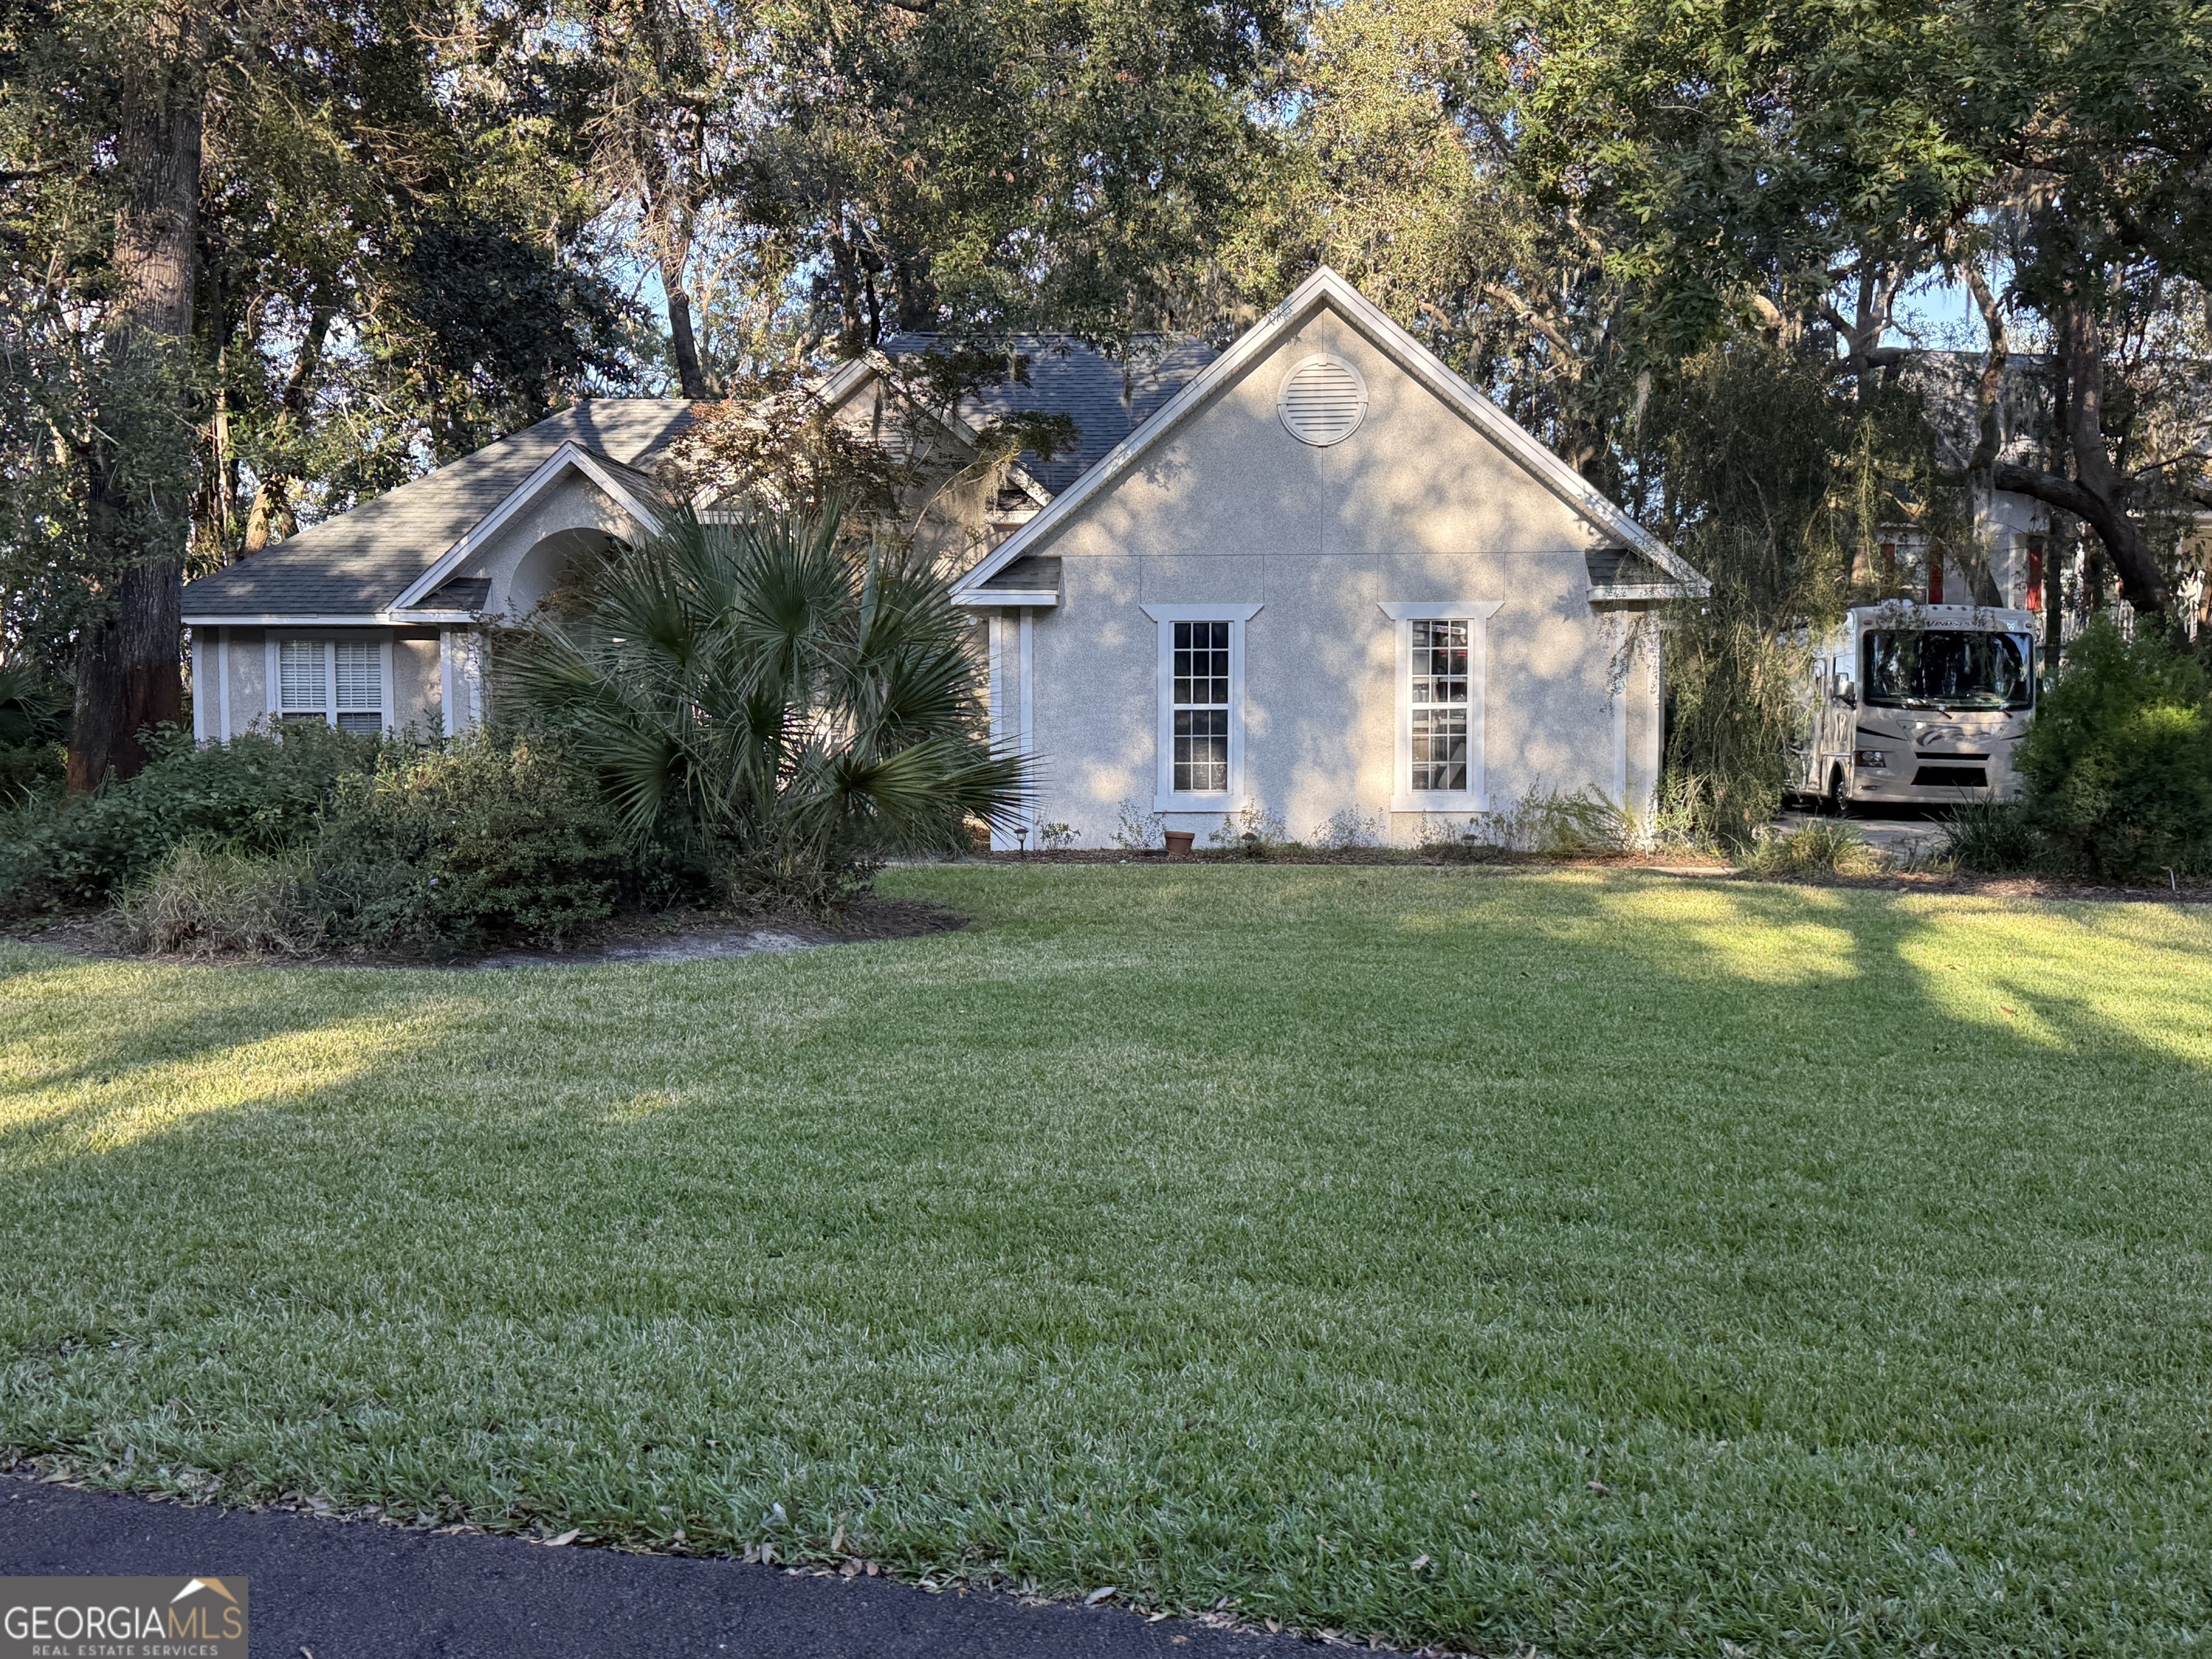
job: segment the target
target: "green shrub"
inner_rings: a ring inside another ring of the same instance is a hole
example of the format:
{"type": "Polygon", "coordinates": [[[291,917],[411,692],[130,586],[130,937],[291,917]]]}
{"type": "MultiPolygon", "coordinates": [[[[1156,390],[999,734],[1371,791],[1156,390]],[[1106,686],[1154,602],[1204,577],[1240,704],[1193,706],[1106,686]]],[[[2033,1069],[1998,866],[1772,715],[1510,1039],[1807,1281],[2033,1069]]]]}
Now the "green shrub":
{"type": "Polygon", "coordinates": [[[373,945],[447,954],[505,938],[556,945],[613,912],[626,890],[654,879],[655,871],[638,860],[588,781],[544,743],[478,733],[441,749],[389,744],[372,773],[343,778],[326,814],[315,853],[315,896],[332,938],[373,945]]]}
{"type": "Polygon", "coordinates": [[[319,929],[309,894],[309,861],[303,853],[258,854],[187,842],[176,848],[119,896],[110,918],[110,933],[124,948],[143,952],[207,955],[237,951],[295,954],[314,945],[319,929]]]}
{"type": "Polygon", "coordinates": [[[71,700],[66,685],[46,676],[28,663],[0,658],[0,807],[17,804],[33,793],[59,787],[64,777],[65,751],[63,746],[71,700]]]}
{"type": "Polygon", "coordinates": [[[1984,873],[2016,873],[2046,869],[2059,860],[2051,844],[2032,820],[2025,803],[2000,801],[1973,802],[1958,809],[1941,829],[1941,855],[1959,869],[1984,873]]]}
{"type": "Polygon", "coordinates": [[[1867,843],[1858,829],[1833,820],[1817,820],[1785,836],[1767,836],[1756,838],[1742,854],[1740,866],[1750,874],[1774,877],[1876,874],[1888,866],[1884,856],[1867,843]]]}
{"type": "Polygon", "coordinates": [[[66,752],[59,743],[14,744],[0,743],[0,805],[11,805],[39,793],[58,789],[64,781],[66,752]]]}
{"type": "Polygon", "coordinates": [[[332,797],[341,775],[373,767],[380,740],[317,725],[289,726],[278,736],[246,733],[222,745],[195,746],[188,733],[169,729],[155,737],[154,759],[137,775],[78,800],[41,820],[20,862],[25,880],[48,884],[65,902],[97,902],[139,878],[186,842],[265,854],[304,847],[315,837],[323,805],[332,797]]]}
{"type": "Polygon", "coordinates": [[[2212,678],[2194,658],[2164,638],[2148,634],[2130,645],[2100,618],[2075,641],[2014,757],[2027,786],[2027,821],[2057,848],[2072,867],[2104,878],[2146,878],[2166,868],[2193,872],[2212,867],[2212,678]]]}

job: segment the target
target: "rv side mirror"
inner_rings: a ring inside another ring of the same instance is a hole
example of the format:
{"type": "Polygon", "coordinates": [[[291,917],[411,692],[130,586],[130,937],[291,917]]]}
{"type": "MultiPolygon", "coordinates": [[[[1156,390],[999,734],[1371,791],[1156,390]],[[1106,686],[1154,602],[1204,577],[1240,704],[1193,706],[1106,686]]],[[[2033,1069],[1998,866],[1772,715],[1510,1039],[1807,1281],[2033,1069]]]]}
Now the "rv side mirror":
{"type": "Polygon", "coordinates": [[[1845,706],[1856,708],[1857,704],[1857,696],[1855,683],[1849,676],[1840,675],[1836,679],[1834,695],[1835,701],[1845,706]]]}

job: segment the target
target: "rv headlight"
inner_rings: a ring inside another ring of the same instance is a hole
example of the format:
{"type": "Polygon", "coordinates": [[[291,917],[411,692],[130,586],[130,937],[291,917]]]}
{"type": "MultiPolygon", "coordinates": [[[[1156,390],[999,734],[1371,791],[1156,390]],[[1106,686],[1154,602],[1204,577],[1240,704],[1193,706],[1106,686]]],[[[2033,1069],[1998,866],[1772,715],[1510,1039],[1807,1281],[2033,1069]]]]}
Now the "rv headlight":
{"type": "Polygon", "coordinates": [[[1857,765],[1875,769],[1887,769],[1887,750],[1861,748],[1855,751],[1855,759],[1857,765]]]}

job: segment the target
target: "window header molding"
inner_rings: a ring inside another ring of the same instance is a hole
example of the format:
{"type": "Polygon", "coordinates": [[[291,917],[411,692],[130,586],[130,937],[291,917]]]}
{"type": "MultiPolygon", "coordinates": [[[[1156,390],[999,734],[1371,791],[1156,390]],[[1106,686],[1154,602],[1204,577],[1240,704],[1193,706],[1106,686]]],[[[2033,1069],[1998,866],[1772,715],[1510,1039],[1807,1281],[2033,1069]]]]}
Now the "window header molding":
{"type": "Polygon", "coordinates": [[[1149,618],[1160,623],[1207,621],[1225,621],[1240,623],[1247,622],[1265,607],[1261,604],[1221,604],[1218,605],[1158,604],[1145,603],[1139,606],[1149,618]]]}
{"type": "Polygon", "coordinates": [[[1394,621],[1429,620],[1464,617],[1472,620],[1486,620],[1503,607],[1503,600],[1456,600],[1409,602],[1379,602],[1378,608],[1394,621]]]}

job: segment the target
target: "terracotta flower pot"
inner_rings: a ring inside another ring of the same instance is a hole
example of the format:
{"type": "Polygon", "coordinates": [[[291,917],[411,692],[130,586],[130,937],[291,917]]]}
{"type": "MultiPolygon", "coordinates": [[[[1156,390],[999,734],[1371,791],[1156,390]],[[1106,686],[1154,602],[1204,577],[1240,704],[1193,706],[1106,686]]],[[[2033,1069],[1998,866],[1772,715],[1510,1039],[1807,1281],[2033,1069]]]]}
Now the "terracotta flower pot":
{"type": "Polygon", "coordinates": [[[1164,831],[1167,857],[1171,860],[1183,860],[1190,857],[1194,841],[1194,831],[1164,831]]]}

